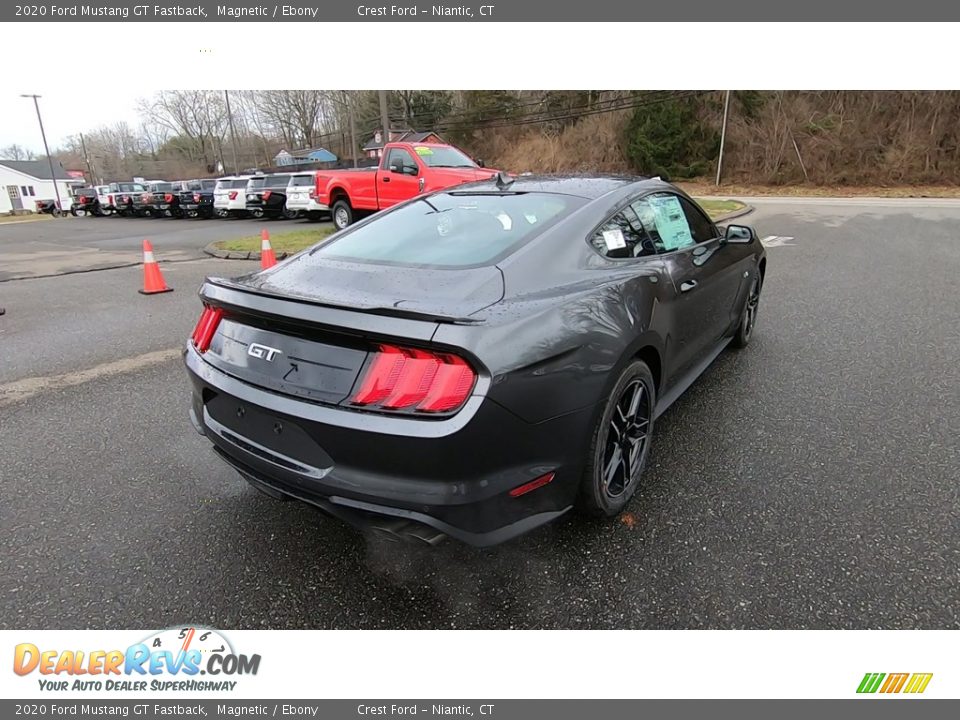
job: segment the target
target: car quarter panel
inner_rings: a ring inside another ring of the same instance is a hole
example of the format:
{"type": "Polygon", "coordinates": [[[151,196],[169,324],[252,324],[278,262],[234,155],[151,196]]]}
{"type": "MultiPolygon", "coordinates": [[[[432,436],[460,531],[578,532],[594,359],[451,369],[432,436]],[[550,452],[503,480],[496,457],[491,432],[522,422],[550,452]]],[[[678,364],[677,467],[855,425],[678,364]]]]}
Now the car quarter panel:
{"type": "Polygon", "coordinates": [[[585,240],[608,207],[605,203],[601,208],[581,208],[570,219],[508,257],[500,266],[504,276],[505,300],[474,315],[484,320],[482,326],[439,325],[434,340],[467,348],[486,365],[491,375],[490,398],[533,423],[596,405],[605,398],[621,370],[640,349],[650,346],[661,355],[667,328],[663,307],[673,302],[675,293],[661,261],[655,257],[613,260],[600,256],[585,240]]]}

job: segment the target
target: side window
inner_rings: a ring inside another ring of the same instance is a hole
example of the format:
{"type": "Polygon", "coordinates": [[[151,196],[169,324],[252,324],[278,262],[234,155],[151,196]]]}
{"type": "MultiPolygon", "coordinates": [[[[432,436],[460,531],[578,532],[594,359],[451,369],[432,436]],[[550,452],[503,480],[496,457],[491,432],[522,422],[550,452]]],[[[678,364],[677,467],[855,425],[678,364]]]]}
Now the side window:
{"type": "Polygon", "coordinates": [[[708,241],[714,238],[715,232],[712,225],[705,216],[685,199],[670,193],[656,193],[645,198],[647,209],[637,208],[644,225],[654,237],[654,241],[659,251],[668,252],[708,241]]]}
{"type": "Polygon", "coordinates": [[[400,148],[392,148],[388,155],[387,167],[391,168],[395,166],[402,170],[405,168],[418,168],[418,165],[409,152],[400,148]]]}
{"type": "Polygon", "coordinates": [[[590,242],[599,253],[610,258],[631,258],[655,254],[656,250],[633,209],[628,205],[597,229],[591,238],[590,242]]]}
{"type": "Polygon", "coordinates": [[[680,198],[680,203],[686,217],[693,238],[696,243],[706,242],[716,237],[716,232],[713,225],[697,207],[684,198],[680,198]]]}
{"type": "Polygon", "coordinates": [[[631,203],[631,207],[635,213],[641,226],[649,237],[652,245],[656,252],[665,252],[666,248],[658,230],[655,212],[649,198],[642,198],[631,203]]]}

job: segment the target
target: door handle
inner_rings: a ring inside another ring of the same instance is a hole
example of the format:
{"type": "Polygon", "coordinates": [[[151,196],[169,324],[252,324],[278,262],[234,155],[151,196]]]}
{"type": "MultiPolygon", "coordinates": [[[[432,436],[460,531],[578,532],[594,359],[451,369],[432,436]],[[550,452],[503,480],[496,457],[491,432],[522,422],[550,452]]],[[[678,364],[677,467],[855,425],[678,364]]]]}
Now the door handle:
{"type": "Polygon", "coordinates": [[[385,176],[382,180],[383,180],[384,183],[386,183],[390,182],[390,178],[385,176]]]}
{"type": "Polygon", "coordinates": [[[680,288],[681,292],[688,292],[694,289],[698,284],[697,280],[694,279],[681,283],[680,288]]]}

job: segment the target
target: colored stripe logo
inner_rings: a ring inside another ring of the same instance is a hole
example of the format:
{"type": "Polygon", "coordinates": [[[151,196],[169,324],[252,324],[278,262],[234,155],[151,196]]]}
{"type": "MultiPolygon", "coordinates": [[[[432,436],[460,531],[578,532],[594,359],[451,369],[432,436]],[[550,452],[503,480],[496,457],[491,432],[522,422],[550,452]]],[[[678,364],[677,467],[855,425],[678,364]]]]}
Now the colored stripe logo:
{"type": "Polygon", "coordinates": [[[933,673],[871,673],[867,672],[864,676],[856,691],[859,694],[871,694],[875,693],[888,694],[904,693],[909,694],[922,694],[933,677],[933,673]]]}

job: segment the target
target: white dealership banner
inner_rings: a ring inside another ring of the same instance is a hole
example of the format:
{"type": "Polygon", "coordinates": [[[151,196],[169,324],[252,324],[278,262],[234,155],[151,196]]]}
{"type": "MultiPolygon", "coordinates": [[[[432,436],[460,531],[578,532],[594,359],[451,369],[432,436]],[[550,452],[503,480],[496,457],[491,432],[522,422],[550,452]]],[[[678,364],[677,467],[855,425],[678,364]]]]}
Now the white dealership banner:
{"type": "Polygon", "coordinates": [[[3,655],[0,688],[3,698],[61,700],[167,698],[217,699],[280,698],[324,699],[347,698],[554,698],[558,699],[649,698],[759,699],[960,698],[960,672],[956,666],[956,631],[249,631],[234,631],[187,625],[157,630],[34,630],[0,631],[0,651],[3,655]],[[619,668],[628,674],[627,681],[610,682],[611,670],[619,668]]]}

